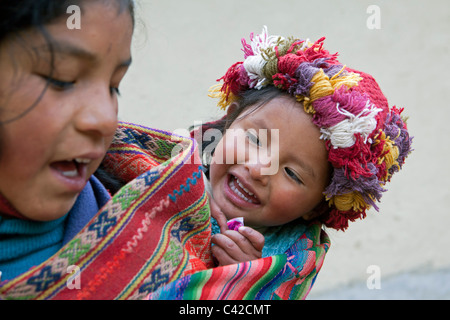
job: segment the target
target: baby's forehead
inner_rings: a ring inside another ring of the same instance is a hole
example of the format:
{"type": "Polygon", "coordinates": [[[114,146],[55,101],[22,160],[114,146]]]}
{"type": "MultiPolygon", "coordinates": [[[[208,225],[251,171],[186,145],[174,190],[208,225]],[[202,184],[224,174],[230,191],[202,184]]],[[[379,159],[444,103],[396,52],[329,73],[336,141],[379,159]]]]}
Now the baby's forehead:
{"type": "MultiPolygon", "coordinates": [[[[260,139],[264,144],[264,136],[268,139],[267,143],[276,144],[279,152],[288,157],[293,159],[297,162],[303,162],[305,157],[312,158],[316,160],[327,160],[327,154],[325,141],[321,139],[321,134],[320,130],[312,121],[312,117],[305,112],[301,103],[296,102],[294,98],[284,97],[272,99],[266,104],[256,109],[250,111],[241,118],[242,124],[246,130],[253,129],[260,139]]],[[[237,127],[233,126],[229,129],[237,127]]]]}
{"type": "Polygon", "coordinates": [[[304,129],[305,126],[314,131],[319,132],[319,128],[313,124],[311,115],[307,114],[304,110],[303,104],[296,101],[294,97],[281,96],[272,99],[263,105],[252,106],[243,112],[242,116],[238,117],[238,119],[245,119],[250,122],[260,125],[262,128],[273,129],[277,129],[290,132],[289,130],[295,131],[295,129],[304,129]]]}

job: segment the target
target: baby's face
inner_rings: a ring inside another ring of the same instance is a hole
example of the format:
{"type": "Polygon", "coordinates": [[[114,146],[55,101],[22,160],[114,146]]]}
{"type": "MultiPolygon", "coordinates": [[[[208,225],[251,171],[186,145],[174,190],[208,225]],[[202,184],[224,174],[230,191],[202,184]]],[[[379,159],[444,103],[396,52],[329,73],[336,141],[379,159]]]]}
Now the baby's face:
{"type": "Polygon", "coordinates": [[[54,68],[52,73],[51,58],[47,43],[41,33],[34,31],[24,31],[20,38],[4,42],[0,49],[0,69],[2,73],[0,80],[1,131],[0,162],[0,193],[23,215],[29,219],[43,221],[57,219],[69,211],[88,180],[100,164],[113,138],[117,124],[118,103],[116,90],[130,63],[130,47],[133,29],[131,16],[128,12],[118,13],[117,8],[96,1],[84,4],[80,23],[81,29],[67,29],[66,16],[45,27],[51,36],[54,53],[54,68]],[[40,97],[47,85],[45,93],[40,97]]]}
{"type": "Polygon", "coordinates": [[[216,148],[210,165],[210,180],[214,199],[228,219],[242,216],[246,225],[257,227],[282,225],[301,217],[309,219],[315,215],[313,209],[323,200],[323,192],[329,181],[330,170],[324,141],[320,139],[320,130],[311,122],[311,117],[304,112],[302,105],[286,97],[278,97],[253,112],[251,107],[234,121],[216,148]]]}

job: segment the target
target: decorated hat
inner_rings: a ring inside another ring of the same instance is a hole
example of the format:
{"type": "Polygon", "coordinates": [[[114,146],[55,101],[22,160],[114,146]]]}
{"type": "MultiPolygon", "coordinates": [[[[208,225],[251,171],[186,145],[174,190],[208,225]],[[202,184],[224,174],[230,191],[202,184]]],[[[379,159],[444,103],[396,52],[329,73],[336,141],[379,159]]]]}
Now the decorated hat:
{"type": "Polygon", "coordinates": [[[238,100],[245,91],[252,89],[259,90],[268,86],[273,86],[291,95],[304,106],[304,110],[312,116],[312,121],[319,128],[328,152],[328,160],[334,168],[330,183],[324,191],[325,198],[330,208],[320,219],[327,227],[342,230],[347,229],[349,221],[366,218],[366,211],[372,207],[378,211],[377,205],[386,189],[386,184],[395,172],[400,170],[411,150],[411,140],[407,128],[406,120],[401,115],[403,108],[389,107],[387,100],[371,75],[348,68],[337,60],[338,54],[331,54],[323,48],[324,37],[314,42],[306,40],[269,35],[265,26],[260,35],[250,34],[250,44],[242,38],[244,61],[233,64],[222,78],[218,79],[220,83],[210,88],[210,96],[219,99],[218,106],[225,110],[229,105],[238,100]]]}

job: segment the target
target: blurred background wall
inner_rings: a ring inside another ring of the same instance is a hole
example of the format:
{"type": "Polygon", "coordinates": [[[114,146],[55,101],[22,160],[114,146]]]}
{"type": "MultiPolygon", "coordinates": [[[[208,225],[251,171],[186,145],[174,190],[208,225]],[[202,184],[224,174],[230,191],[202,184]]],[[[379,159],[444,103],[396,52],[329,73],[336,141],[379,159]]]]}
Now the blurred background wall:
{"type": "Polygon", "coordinates": [[[241,37],[248,39],[250,32],[260,33],[264,24],[268,26],[269,33],[315,40],[325,35],[325,48],[332,52],[339,52],[341,62],[352,68],[373,74],[392,106],[405,107],[404,115],[409,116],[408,127],[414,138],[414,149],[402,171],[394,176],[383,197],[379,212],[371,211],[365,220],[353,223],[345,233],[330,231],[332,245],[309,298],[314,299],[381,299],[450,298],[450,237],[449,233],[450,213],[447,202],[450,198],[450,170],[448,166],[450,155],[450,108],[445,98],[450,89],[449,73],[450,33],[450,4],[443,0],[422,1],[418,0],[328,0],[314,1],[292,0],[138,0],[137,25],[133,47],[133,64],[121,86],[120,111],[119,115],[122,120],[171,131],[181,128],[187,128],[196,121],[208,121],[221,115],[213,99],[207,97],[208,89],[235,62],[243,60],[241,37]],[[373,278],[378,276],[380,282],[373,288],[373,278]]]}

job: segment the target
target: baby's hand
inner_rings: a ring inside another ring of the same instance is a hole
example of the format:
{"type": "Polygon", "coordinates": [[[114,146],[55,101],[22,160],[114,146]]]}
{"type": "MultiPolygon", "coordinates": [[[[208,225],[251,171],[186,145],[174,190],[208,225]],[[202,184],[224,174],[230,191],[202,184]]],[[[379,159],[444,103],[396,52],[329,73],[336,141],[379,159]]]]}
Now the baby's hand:
{"type": "Polygon", "coordinates": [[[212,243],[215,244],[212,248],[212,253],[217,260],[220,266],[238,263],[258,259],[262,257],[262,250],[264,246],[264,236],[259,232],[249,227],[240,227],[238,231],[228,230],[222,233],[214,235],[212,238],[212,243]]]}

